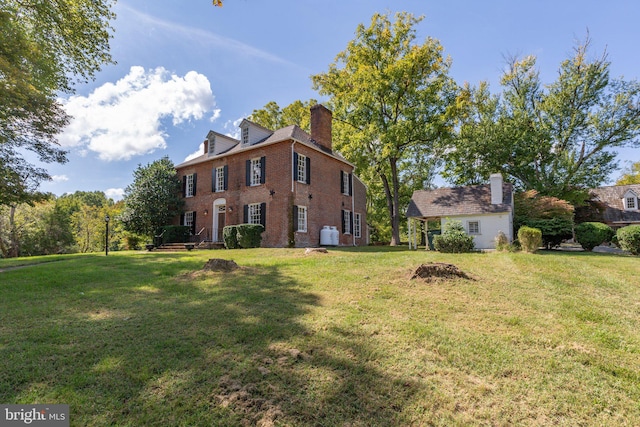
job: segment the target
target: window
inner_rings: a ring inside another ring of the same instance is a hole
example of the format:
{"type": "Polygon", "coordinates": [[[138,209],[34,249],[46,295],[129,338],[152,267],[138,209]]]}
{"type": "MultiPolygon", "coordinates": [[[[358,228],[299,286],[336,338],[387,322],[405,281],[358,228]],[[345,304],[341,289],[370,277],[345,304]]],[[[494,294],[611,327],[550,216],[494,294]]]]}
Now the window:
{"type": "Polygon", "coordinates": [[[195,196],[196,192],[196,174],[191,174],[183,177],[183,191],[184,197],[191,197],[195,196]]]}
{"type": "Polygon", "coordinates": [[[473,235],[481,234],[480,233],[480,228],[479,221],[468,221],[467,226],[468,224],[468,234],[473,235]]]}
{"type": "Polygon", "coordinates": [[[634,197],[627,197],[626,200],[626,209],[637,209],[636,202],[636,198],[634,197]]]}
{"type": "Polygon", "coordinates": [[[190,227],[190,231],[192,235],[195,234],[195,227],[196,213],[192,211],[188,212],[185,212],[182,216],[182,225],[190,227]]]}
{"type": "Polygon", "coordinates": [[[244,145],[248,145],[249,139],[249,129],[248,127],[244,127],[243,129],[242,127],[242,144],[244,145]]]}
{"type": "Polygon", "coordinates": [[[306,161],[307,157],[303,155],[299,154],[297,156],[297,181],[300,182],[305,182],[306,184],[306,161]]]}
{"type": "Polygon", "coordinates": [[[215,191],[218,192],[224,191],[226,189],[225,182],[225,168],[224,166],[222,167],[217,167],[215,170],[215,191]]]}
{"type": "Polygon", "coordinates": [[[261,204],[257,203],[255,204],[249,204],[248,206],[247,223],[252,224],[261,224],[262,222],[261,208],[261,204]]]}
{"type": "Polygon", "coordinates": [[[307,207],[303,206],[298,206],[296,207],[297,215],[297,227],[296,231],[301,232],[307,232],[307,207]]]}
{"type": "Polygon", "coordinates": [[[246,186],[256,186],[265,183],[265,157],[251,159],[246,161],[246,186]]]}
{"type": "Polygon", "coordinates": [[[354,235],[357,239],[361,237],[361,214],[359,213],[355,213],[354,216],[354,235]]]}
{"type": "Polygon", "coordinates": [[[346,210],[342,210],[342,226],[343,234],[351,234],[352,226],[352,220],[351,211],[346,210]]]}
{"type": "Polygon", "coordinates": [[[215,152],[215,136],[213,136],[208,139],[208,155],[212,156],[215,152]]]}
{"type": "Polygon", "coordinates": [[[343,171],[341,171],[341,193],[345,195],[352,195],[352,175],[343,171]]]}

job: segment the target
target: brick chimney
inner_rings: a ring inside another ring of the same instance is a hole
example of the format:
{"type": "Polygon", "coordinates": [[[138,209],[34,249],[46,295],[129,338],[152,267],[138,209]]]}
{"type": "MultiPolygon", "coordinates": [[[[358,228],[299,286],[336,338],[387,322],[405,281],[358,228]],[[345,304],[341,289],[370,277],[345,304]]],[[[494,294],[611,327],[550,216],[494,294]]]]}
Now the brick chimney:
{"type": "Polygon", "coordinates": [[[332,112],[322,105],[321,104],[317,104],[310,108],[310,122],[311,138],[328,151],[332,152],[332,112]]]}
{"type": "Polygon", "coordinates": [[[490,177],[491,204],[503,204],[503,176],[499,173],[489,175],[490,177]]]}

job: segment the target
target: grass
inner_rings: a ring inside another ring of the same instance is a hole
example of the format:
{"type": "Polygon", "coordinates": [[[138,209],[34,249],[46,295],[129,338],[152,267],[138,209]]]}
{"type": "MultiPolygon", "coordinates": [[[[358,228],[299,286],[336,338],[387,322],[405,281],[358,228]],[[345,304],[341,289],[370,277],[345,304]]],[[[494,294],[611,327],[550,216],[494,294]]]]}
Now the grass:
{"type": "Polygon", "coordinates": [[[0,376],[0,403],[68,403],[71,410],[71,426],[203,425],[381,426],[392,425],[640,425],[640,315],[639,258],[589,253],[498,253],[449,255],[388,248],[348,249],[305,256],[302,249],[267,249],[173,253],[120,253],[0,260],[0,376]],[[428,282],[407,279],[421,262],[451,262],[474,278],[428,282]],[[231,273],[199,272],[210,257],[232,259],[243,267],[231,273]]]}

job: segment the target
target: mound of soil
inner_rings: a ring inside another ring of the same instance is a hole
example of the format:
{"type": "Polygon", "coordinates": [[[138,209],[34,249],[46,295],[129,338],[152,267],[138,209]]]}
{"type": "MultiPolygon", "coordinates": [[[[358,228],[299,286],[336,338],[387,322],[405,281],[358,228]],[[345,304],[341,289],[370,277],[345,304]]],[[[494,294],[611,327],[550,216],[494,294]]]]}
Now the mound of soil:
{"type": "Polygon", "coordinates": [[[209,259],[202,269],[205,271],[217,271],[230,272],[240,267],[232,260],[228,260],[213,258],[214,259],[209,259]]]}
{"type": "Polygon", "coordinates": [[[420,278],[429,280],[441,278],[442,279],[451,279],[458,278],[471,279],[469,276],[453,264],[441,263],[429,263],[427,264],[422,264],[412,273],[411,279],[415,279],[420,278]]]}

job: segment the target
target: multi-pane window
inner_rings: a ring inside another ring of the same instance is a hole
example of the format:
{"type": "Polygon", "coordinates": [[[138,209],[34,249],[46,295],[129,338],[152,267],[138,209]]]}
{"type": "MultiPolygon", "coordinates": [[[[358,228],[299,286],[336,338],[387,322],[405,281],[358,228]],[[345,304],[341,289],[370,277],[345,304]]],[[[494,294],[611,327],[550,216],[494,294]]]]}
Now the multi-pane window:
{"type": "Polygon", "coordinates": [[[351,211],[347,210],[343,210],[343,234],[351,234],[352,223],[351,216],[351,211]]]}
{"type": "Polygon", "coordinates": [[[350,174],[342,172],[342,193],[346,195],[350,195],[350,179],[349,181],[350,174]]]}
{"type": "Polygon", "coordinates": [[[255,185],[260,185],[261,181],[262,171],[261,165],[261,161],[260,157],[255,159],[251,159],[250,170],[251,177],[251,181],[250,185],[254,186],[255,185]]]}
{"type": "Polygon", "coordinates": [[[184,217],[184,221],[183,225],[186,226],[191,227],[193,226],[194,212],[192,211],[188,212],[185,212],[184,217]]]}
{"type": "Polygon", "coordinates": [[[479,221],[469,221],[468,224],[468,234],[472,235],[475,234],[480,234],[480,226],[479,221]]]}
{"type": "Polygon", "coordinates": [[[306,184],[307,179],[307,175],[306,166],[307,162],[306,159],[307,159],[305,155],[298,154],[297,159],[297,181],[300,182],[305,182],[306,184]]]}
{"type": "Polygon", "coordinates": [[[186,197],[193,197],[194,195],[194,187],[195,185],[194,174],[189,174],[191,175],[186,175],[185,196],[186,197]]]}
{"type": "Polygon", "coordinates": [[[210,156],[215,154],[215,136],[213,136],[209,138],[208,143],[208,153],[210,156]]]}
{"type": "Polygon", "coordinates": [[[260,224],[262,223],[261,218],[261,206],[260,202],[255,204],[250,204],[248,205],[248,209],[247,222],[250,224],[260,224]]]}
{"type": "Polygon", "coordinates": [[[361,214],[359,213],[355,213],[354,216],[354,235],[357,239],[361,237],[361,214]]]}
{"type": "Polygon", "coordinates": [[[225,191],[224,190],[224,180],[225,182],[224,166],[216,168],[215,178],[216,182],[215,188],[217,192],[225,191]]]}
{"type": "Polygon", "coordinates": [[[300,232],[307,232],[307,207],[303,206],[298,206],[297,213],[297,231],[300,232]]]}
{"type": "Polygon", "coordinates": [[[248,127],[244,127],[243,129],[242,127],[242,143],[243,145],[247,145],[249,141],[249,129],[248,127]]]}
{"type": "Polygon", "coordinates": [[[636,203],[636,198],[632,197],[627,197],[626,200],[626,209],[635,209],[637,208],[636,203]]]}

